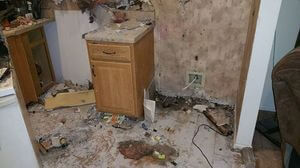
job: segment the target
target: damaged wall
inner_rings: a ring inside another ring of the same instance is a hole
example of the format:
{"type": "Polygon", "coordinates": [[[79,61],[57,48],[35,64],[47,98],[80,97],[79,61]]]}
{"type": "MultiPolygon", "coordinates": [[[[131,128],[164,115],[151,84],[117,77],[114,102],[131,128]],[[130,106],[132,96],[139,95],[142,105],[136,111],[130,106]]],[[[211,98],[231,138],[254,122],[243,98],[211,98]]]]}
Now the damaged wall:
{"type": "MultiPolygon", "coordinates": [[[[209,0],[188,0],[184,1],[180,0],[151,0],[154,6],[156,18],[155,37],[155,52],[156,70],[155,78],[157,90],[161,91],[164,94],[172,96],[181,95],[205,96],[207,98],[216,99],[224,103],[234,104],[236,98],[241,68],[242,58],[245,44],[251,5],[251,0],[209,0]],[[205,77],[205,86],[197,91],[194,95],[195,90],[189,89],[182,91],[182,88],[186,86],[186,74],[191,71],[196,71],[204,73],[205,77]]],[[[87,29],[78,28],[84,24],[70,26],[66,26],[67,18],[61,19],[56,16],[58,27],[60,49],[69,50],[76,47],[72,45],[77,39],[79,47],[86,44],[78,37],[75,39],[64,39],[75,34],[81,35],[87,31],[97,27],[84,25],[87,29]],[[61,24],[68,36],[61,32],[59,24],[61,24]],[[70,45],[66,44],[70,41],[70,45]]],[[[64,63],[62,63],[63,71],[72,71],[74,64],[70,62],[77,62],[72,55],[61,52],[64,63]]],[[[77,75],[84,73],[83,77],[89,76],[89,69],[84,70],[80,68],[82,72],[77,72],[67,78],[76,81],[77,75]]],[[[87,58],[87,53],[79,53],[81,54],[74,53],[80,61],[84,59],[84,64],[88,63],[87,58]]],[[[81,17],[81,19],[77,18],[74,22],[87,21],[87,17],[81,17]]],[[[102,14],[96,19],[101,21],[102,17],[107,17],[107,14],[102,14]]],[[[84,45],[82,51],[86,50],[84,45]]],[[[79,65],[74,67],[81,67],[79,65]]]]}
{"type": "Polygon", "coordinates": [[[198,92],[198,96],[202,94],[206,97],[216,98],[228,103],[234,103],[236,98],[242,59],[248,26],[249,14],[251,6],[251,0],[219,0],[209,1],[205,0],[189,1],[185,4],[172,0],[152,0],[155,7],[156,19],[155,41],[156,67],[156,86],[162,93],[170,95],[192,95],[193,90],[187,90],[183,92],[182,89],[186,84],[186,73],[190,71],[197,71],[205,73],[205,86],[198,92]],[[194,58],[198,56],[198,61],[194,58]]]}

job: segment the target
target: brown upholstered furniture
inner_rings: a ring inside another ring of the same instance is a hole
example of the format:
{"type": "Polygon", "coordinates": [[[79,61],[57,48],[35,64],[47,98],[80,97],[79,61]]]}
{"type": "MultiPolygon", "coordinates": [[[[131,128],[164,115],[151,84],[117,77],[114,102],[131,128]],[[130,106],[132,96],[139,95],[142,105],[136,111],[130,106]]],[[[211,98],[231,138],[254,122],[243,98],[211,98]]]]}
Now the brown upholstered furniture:
{"type": "Polygon", "coordinates": [[[300,46],[286,55],[274,68],[272,73],[273,89],[275,99],[275,103],[278,119],[281,136],[282,146],[284,152],[285,143],[290,144],[297,152],[299,156],[300,153],[300,46]]]}

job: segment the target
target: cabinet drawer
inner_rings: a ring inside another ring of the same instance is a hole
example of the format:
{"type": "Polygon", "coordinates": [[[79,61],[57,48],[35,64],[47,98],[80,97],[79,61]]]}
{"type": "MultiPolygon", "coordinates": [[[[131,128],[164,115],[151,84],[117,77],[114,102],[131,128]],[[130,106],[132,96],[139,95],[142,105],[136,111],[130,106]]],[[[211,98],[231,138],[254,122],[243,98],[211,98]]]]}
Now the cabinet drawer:
{"type": "Polygon", "coordinates": [[[131,60],[130,51],[130,46],[117,45],[113,45],[109,44],[110,45],[102,44],[98,44],[88,43],[88,47],[91,59],[98,60],[108,60],[125,61],[129,61],[131,60]]]}

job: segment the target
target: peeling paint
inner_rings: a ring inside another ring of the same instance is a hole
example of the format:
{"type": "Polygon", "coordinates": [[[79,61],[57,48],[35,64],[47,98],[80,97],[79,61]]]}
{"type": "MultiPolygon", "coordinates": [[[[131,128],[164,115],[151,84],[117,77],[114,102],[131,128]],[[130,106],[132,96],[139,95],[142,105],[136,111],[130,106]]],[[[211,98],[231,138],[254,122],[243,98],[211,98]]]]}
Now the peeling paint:
{"type": "Polygon", "coordinates": [[[164,94],[173,96],[178,95],[184,96],[191,95],[196,92],[195,96],[204,96],[208,98],[218,99],[230,104],[234,104],[237,92],[241,63],[247,31],[251,4],[250,0],[243,1],[241,0],[218,0],[210,1],[204,0],[190,1],[183,6],[171,0],[152,0],[155,9],[156,19],[155,41],[156,81],[157,89],[164,94]],[[198,71],[203,72],[206,76],[205,86],[199,90],[187,90],[183,92],[182,89],[186,84],[185,77],[187,71],[198,71]],[[198,60],[194,60],[195,56],[198,56],[198,60]]]}

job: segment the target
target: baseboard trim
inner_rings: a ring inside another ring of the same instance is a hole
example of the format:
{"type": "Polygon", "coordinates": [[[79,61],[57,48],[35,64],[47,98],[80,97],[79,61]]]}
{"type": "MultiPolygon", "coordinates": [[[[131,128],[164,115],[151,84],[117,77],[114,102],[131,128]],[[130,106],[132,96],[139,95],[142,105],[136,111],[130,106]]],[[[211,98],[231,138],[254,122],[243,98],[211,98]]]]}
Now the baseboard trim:
{"type": "Polygon", "coordinates": [[[237,150],[242,150],[244,148],[252,148],[252,146],[243,145],[243,144],[234,143],[233,148],[237,150]]]}

